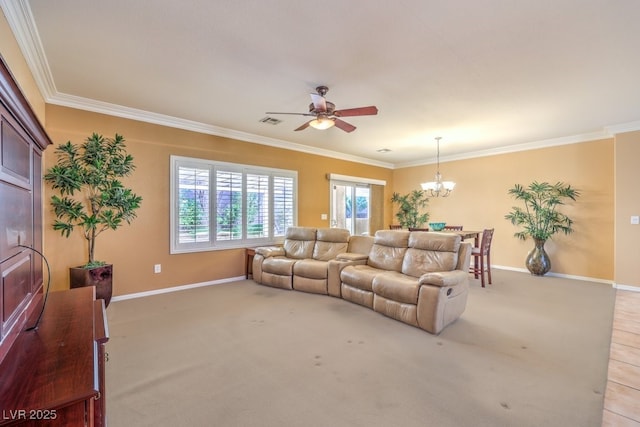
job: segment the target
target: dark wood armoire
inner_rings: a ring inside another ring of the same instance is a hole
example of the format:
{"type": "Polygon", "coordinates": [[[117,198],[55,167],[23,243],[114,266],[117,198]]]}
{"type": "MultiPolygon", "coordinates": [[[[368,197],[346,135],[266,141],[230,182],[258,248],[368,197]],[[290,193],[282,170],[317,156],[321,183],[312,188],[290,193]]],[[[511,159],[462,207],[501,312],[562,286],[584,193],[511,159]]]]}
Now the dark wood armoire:
{"type": "Polygon", "coordinates": [[[45,268],[43,249],[43,227],[42,174],[43,152],[51,142],[0,55],[0,425],[13,425],[92,426],[105,424],[105,383],[104,378],[105,344],[108,339],[104,302],[95,298],[95,289],[91,287],[48,293],[50,277],[45,268]]]}

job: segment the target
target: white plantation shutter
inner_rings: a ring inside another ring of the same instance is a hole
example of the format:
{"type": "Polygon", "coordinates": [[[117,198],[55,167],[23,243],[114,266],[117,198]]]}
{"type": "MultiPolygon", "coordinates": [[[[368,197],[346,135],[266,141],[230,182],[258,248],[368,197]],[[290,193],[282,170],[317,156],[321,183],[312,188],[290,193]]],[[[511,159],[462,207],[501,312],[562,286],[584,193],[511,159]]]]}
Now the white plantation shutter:
{"type": "Polygon", "coordinates": [[[242,173],[217,170],[216,175],[216,239],[220,241],[227,240],[237,240],[242,238],[243,229],[242,216],[243,205],[242,190],[242,173]]]}
{"type": "Polygon", "coordinates": [[[247,183],[246,190],[247,234],[246,239],[258,239],[268,237],[269,233],[269,175],[246,174],[247,183]]]}
{"type": "Polygon", "coordinates": [[[295,200],[294,196],[295,188],[295,184],[293,178],[284,176],[274,176],[273,185],[273,190],[274,204],[273,208],[274,214],[274,226],[273,230],[274,236],[284,236],[287,228],[295,224],[295,211],[294,206],[295,200]]]}
{"type": "Polygon", "coordinates": [[[208,242],[210,239],[210,223],[209,219],[210,205],[210,169],[183,166],[178,168],[178,214],[179,242],[188,243],[208,242]]]}
{"type": "Polygon", "coordinates": [[[297,223],[297,172],[291,171],[219,162],[208,160],[171,156],[171,198],[172,202],[171,221],[171,253],[253,246],[281,242],[287,228],[297,223]]]}

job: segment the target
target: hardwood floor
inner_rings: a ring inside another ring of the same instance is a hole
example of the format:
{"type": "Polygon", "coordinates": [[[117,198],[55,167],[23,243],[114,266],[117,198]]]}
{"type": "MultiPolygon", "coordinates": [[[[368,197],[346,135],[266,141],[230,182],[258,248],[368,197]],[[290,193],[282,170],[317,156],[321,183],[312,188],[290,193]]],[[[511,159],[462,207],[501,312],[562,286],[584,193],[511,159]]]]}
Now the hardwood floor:
{"type": "Polygon", "coordinates": [[[613,427],[640,426],[640,292],[617,290],[616,297],[608,374],[608,380],[605,395],[602,427],[613,427]]]}

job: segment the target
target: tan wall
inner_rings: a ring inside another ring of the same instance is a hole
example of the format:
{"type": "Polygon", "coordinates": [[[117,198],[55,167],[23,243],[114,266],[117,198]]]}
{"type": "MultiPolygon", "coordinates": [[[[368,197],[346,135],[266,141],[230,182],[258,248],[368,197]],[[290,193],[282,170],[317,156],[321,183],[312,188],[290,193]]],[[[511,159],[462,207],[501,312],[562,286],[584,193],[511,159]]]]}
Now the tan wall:
{"type": "MultiPolygon", "coordinates": [[[[430,220],[463,225],[467,229],[495,228],[492,250],[492,264],[514,268],[525,268],[524,259],[534,243],[530,240],[522,242],[512,236],[517,229],[503,218],[516,203],[508,194],[508,189],[517,183],[527,185],[534,180],[552,182],[563,181],[580,190],[582,195],[576,202],[562,210],[575,221],[574,233],[569,235],[557,235],[545,245],[552,260],[552,272],[608,280],[613,280],[613,199],[614,185],[613,156],[614,152],[613,139],[598,141],[443,163],[439,166],[444,179],[456,181],[456,188],[448,198],[431,198],[429,204],[430,220]]],[[[433,180],[436,165],[396,169],[393,174],[394,190],[403,193],[419,188],[421,182],[433,180]]]]}
{"type": "MultiPolygon", "coordinates": [[[[174,255],[169,254],[169,171],[171,155],[185,156],[287,169],[298,171],[298,224],[321,227],[328,227],[328,221],[321,219],[321,214],[329,212],[329,183],[325,174],[333,173],[391,181],[392,171],[387,169],[191,132],[47,104],[47,131],[56,145],[70,140],[76,143],[81,142],[94,131],[112,137],[116,132],[126,137],[128,152],[133,155],[137,168],[133,176],[124,182],[144,198],[137,218],[133,223],[115,231],[107,231],[98,238],[95,257],[114,264],[114,295],[119,295],[241,276],[244,272],[244,250],[234,249],[174,255]],[[162,274],[153,274],[153,264],[162,264],[162,274]]],[[[55,287],[60,289],[68,286],[68,268],[86,263],[85,245],[78,233],[67,240],[51,229],[53,214],[45,207],[45,238],[47,253],[52,264],[55,287]]],[[[55,160],[54,146],[45,152],[45,168],[51,167],[55,160]]],[[[52,192],[47,187],[44,200],[49,201],[52,192]]]]}
{"type": "Polygon", "coordinates": [[[637,162],[640,158],[640,130],[616,135],[615,144],[616,148],[615,165],[616,192],[615,197],[615,283],[622,285],[640,287],[640,270],[638,264],[640,250],[638,250],[638,243],[640,239],[640,225],[632,225],[629,217],[640,215],[640,169],[637,162]]]}

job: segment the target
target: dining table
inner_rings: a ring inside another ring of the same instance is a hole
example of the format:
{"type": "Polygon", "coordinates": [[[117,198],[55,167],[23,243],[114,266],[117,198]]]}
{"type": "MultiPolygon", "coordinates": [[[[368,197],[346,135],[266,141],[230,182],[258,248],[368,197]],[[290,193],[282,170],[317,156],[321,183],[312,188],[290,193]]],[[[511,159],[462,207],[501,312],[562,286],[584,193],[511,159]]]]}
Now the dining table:
{"type": "Polygon", "coordinates": [[[453,231],[451,232],[456,233],[461,236],[463,240],[472,239],[474,239],[474,245],[475,247],[479,247],[480,241],[480,237],[482,233],[482,231],[467,230],[461,230],[457,231],[453,231]]]}
{"type": "Polygon", "coordinates": [[[480,241],[480,237],[483,231],[467,230],[443,230],[437,232],[456,234],[461,236],[462,240],[474,239],[474,246],[479,248],[480,241]]]}

